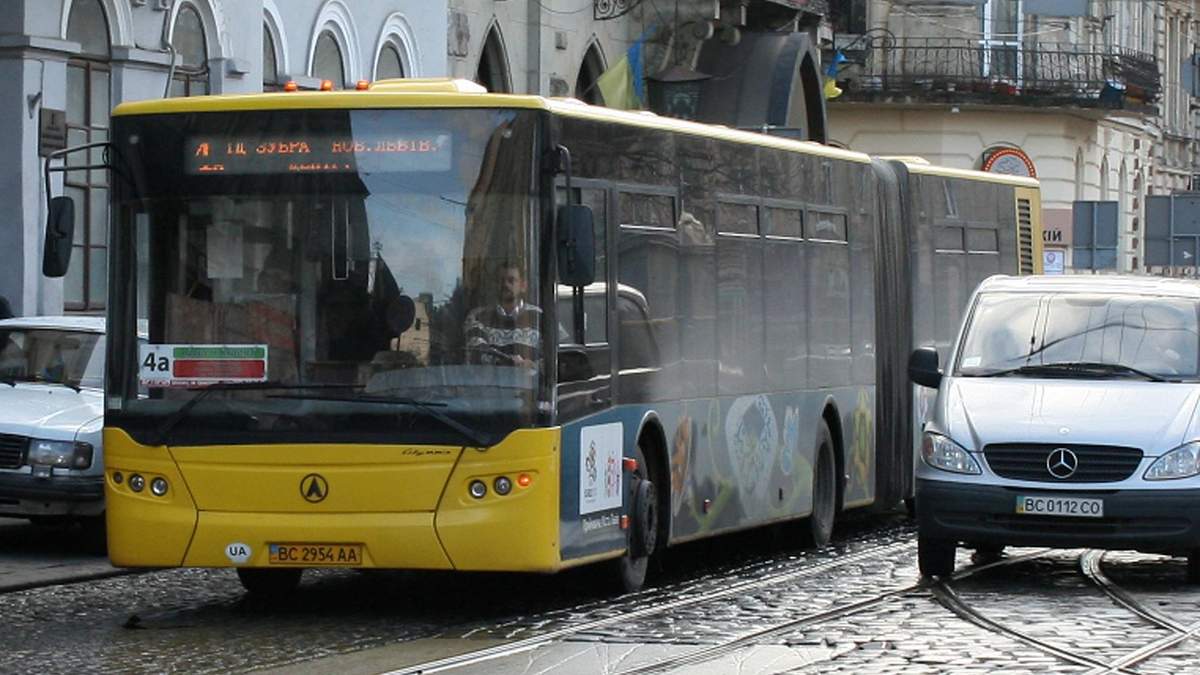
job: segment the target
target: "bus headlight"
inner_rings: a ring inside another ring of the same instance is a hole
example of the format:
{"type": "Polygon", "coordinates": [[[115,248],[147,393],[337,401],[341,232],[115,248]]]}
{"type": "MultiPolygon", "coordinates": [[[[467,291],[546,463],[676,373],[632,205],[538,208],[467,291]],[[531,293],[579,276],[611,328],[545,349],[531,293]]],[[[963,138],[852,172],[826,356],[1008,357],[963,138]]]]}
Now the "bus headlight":
{"type": "Polygon", "coordinates": [[[1158,458],[1147,470],[1144,475],[1145,480],[1167,480],[1187,478],[1200,474],[1200,441],[1194,441],[1169,451],[1158,458]]]}
{"type": "Polygon", "coordinates": [[[28,460],[31,465],[38,466],[46,466],[79,469],[85,469],[91,466],[93,459],[93,448],[91,444],[79,442],[32,439],[30,443],[28,454],[28,460]]]}
{"type": "Polygon", "coordinates": [[[978,475],[982,473],[980,466],[974,458],[962,447],[950,439],[939,434],[925,433],[922,442],[922,456],[926,464],[934,468],[955,473],[971,475],[978,475]]]}

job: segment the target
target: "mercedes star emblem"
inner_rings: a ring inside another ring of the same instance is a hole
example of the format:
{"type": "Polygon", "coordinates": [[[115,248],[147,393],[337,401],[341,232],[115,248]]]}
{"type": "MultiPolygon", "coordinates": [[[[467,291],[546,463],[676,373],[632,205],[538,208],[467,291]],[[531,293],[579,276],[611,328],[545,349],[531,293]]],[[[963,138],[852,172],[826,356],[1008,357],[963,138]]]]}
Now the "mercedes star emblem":
{"type": "Polygon", "coordinates": [[[1048,472],[1054,477],[1061,480],[1066,479],[1074,475],[1078,468],[1079,461],[1077,456],[1074,452],[1067,448],[1057,448],[1048,455],[1046,462],[1048,472]]]}

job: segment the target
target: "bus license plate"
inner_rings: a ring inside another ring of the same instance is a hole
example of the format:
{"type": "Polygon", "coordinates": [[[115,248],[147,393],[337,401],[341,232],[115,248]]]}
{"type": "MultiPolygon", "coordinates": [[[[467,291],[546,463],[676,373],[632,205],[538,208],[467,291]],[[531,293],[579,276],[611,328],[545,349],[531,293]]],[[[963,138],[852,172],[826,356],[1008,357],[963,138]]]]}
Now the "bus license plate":
{"type": "Polygon", "coordinates": [[[1076,517],[1103,518],[1103,500],[1099,499],[1053,496],[1016,496],[1016,513],[1024,515],[1047,515],[1076,517]]]}
{"type": "Polygon", "coordinates": [[[269,552],[269,564],[276,565],[317,566],[361,565],[363,561],[362,544],[278,543],[268,544],[269,552]]]}

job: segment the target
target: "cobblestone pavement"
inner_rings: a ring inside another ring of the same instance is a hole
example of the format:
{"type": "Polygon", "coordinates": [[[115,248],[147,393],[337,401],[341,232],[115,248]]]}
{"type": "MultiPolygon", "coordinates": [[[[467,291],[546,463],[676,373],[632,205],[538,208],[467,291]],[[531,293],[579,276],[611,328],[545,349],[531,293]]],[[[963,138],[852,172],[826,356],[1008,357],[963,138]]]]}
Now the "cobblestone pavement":
{"type": "MultiPolygon", "coordinates": [[[[915,567],[915,532],[910,524],[891,518],[861,522],[843,530],[836,545],[819,551],[784,551],[771,536],[739,536],[679,548],[655,588],[613,600],[594,594],[595,574],[585,569],[552,577],[359,572],[336,570],[308,573],[299,593],[271,603],[246,596],[229,570],[169,570],[0,594],[0,623],[6,647],[0,651],[0,672],[206,673],[272,669],[279,673],[382,672],[455,653],[578,626],[671,602],[674,608],[578,632],[519,654],[464,667],[462,673],[617,673],[663,665],[671,673],[877,672],[881,673],[1086,672],[1029,644],[970,624],[939,605],[919,581],[915,567]],[[863,610],[778,632],[699,663],[671,664],[687,654],[891,590],[902,592],[863,610]],[[748,581],[746,590],[716,600],[702,601],[712,593],[748,581]]],[[[990,619],[1106,663],[1169,633],[1115,604],[1079,571],[1079,551],[1052,551],[951,582],[958,597],[990,619]]],[[[1186,625],[1200,622],[1200,588],[1185,586],[1183,560],[1129,553],[1108,553],[1102,561],[1102,572],[1136,599],[1186,625]]],[[[1134,668],[1138,672],[1200,673],[1200,641],[1190,640],[1134,668]]],[[[959,567],[969,566],[969,552],[960,551],[959,567]]]]}

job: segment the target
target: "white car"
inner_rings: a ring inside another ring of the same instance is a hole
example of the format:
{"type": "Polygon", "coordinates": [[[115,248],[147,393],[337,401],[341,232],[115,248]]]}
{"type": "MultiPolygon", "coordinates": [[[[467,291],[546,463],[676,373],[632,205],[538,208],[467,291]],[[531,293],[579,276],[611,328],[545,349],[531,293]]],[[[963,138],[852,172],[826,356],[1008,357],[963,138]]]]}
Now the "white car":
{"type": "Polygon", "coordinates": [[[102,537],[104,505],[102,446],[105,321],[99,317],[28,317],[0,320],[0,516],[21,517],[40,522],[79,520],[102,537]]]}
{"type": "Polygon", "coordinates": [[[920,570],[927,575],[949,575],[955,566],[955,548],[961,545],[994,554],[1007,545],[1128,549],[1188,556],[1188,579],[1200,582],[1200,283],[1157,277],[1090,276],[991,278],[982,283],[972,299],[961,333],[942,370],[935,349],[918,349],[909,360],[909,375],[917,384],[938,389],[936,401],[926,422],[916,482],[920,570]]]}

